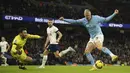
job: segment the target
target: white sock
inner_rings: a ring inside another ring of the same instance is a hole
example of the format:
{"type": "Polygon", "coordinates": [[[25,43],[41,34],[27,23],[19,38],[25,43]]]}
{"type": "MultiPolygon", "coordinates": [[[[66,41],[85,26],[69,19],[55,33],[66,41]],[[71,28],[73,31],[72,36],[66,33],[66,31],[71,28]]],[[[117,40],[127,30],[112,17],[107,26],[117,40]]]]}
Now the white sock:
{"type": "Polygon", "coordinates": [[[60,58],[61,57],[70,51],[69,47],[68,49],[64,50],[59,53],[60,58]]]}
{"type": "Polygon", "coordinates": [[[42,62],[42,66],[45,66],[48,56],[49,55],[44,55],[43,58],[42,62]]]}
{"type": "Polygon", "coordinates": [[[110,53],[110,55],[111,57],[116,56],[112,53],[110,53]]]}
{"type": "Polygon", "coordinates": [[[7,58],[3,56],[4,62],[4,64],[7,64],[7,58]]]}
{"type": "Polygon", "coordinates": [[[5,60],[4,63],[7,64],[7,58],[5,56],[5,60]]]}

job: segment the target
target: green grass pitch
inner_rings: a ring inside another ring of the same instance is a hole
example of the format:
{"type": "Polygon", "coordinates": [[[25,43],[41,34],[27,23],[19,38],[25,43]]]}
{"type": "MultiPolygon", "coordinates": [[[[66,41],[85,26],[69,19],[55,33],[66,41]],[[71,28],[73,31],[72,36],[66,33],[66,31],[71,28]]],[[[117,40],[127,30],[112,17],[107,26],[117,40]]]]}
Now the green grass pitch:
{"type": "Polygon", "coordinates": [[[3,66],[0,66],[0,73],[130,73],[130,66],[108,66],[102,67],[104,68],[96,71],[90,71],[88,70],[92,67],[90,66],[46,66],[46,68],[44,69],[39,69],[38,66],[25,66],[29,69],[25,70],[22,70],[18,69],[18,66],[5,66],[7,67],[3,66]]]}

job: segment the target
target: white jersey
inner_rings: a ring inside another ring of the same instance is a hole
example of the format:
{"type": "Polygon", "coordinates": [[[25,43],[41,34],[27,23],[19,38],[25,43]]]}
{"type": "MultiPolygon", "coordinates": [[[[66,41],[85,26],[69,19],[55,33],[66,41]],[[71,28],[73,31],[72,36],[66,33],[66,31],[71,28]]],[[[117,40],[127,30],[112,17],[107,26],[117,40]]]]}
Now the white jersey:
{"type": "Polygon", "coordinates": [[[57,34],[58,28],[54,26],[50,27],[47,28],[47,33],[49,38],[50,44],[58,44],[56,41],[57,34]]]}
{"type": "Polygon", "coordinates": [[[8,42],[4,41],[2,41],[0,42],[1,52],[7,52],[7,46],[8,42]]]}

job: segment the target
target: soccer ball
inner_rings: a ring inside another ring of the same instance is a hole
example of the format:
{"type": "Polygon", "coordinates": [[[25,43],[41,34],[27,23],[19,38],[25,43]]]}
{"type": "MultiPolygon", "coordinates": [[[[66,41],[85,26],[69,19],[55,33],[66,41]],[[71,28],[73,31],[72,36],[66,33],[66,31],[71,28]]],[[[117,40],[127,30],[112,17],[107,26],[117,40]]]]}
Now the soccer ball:
{"type": "Polygon", "coordinates": [[[95,67],[98,69],[102,69],[104,65],[104,64],[101,60],[97,60],[95,64],[95,67]]]}

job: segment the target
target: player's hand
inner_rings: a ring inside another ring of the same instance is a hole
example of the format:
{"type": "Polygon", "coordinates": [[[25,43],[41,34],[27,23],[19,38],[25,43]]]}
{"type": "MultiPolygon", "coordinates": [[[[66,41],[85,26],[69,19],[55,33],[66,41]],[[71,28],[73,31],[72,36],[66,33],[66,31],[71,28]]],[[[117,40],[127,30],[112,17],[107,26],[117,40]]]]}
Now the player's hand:
{"type": "Polygon", "coordinates": [[[120,11],[116,9],[114,12],[116,14],[120,13],[118,12],[120,11]]]}
{"type": "Polygon", "coordinates": [[[59,20],[64,20],[64,17],[60,17],[59,20]]]}
{"type": "Polygon", "coordinates": [[[39,39],[43,39],[45,37],[41,36],[40,37],[39,39]]]}
{"type": "Polygon", "coordinates": [[[21,50],[17,50],[16,52],[19,56],[20,54],[21,56],[22,52],[21,50]]]}
{"type": "Polygon", "coordinates": [[[46,45],[45,44],[43,49],[47,49],[49,47],[46,45]]]}
{"type": "Polygon", "coordinates": [[[44,47],[43,50],[47,49],[47,47],[44,47]]]}

